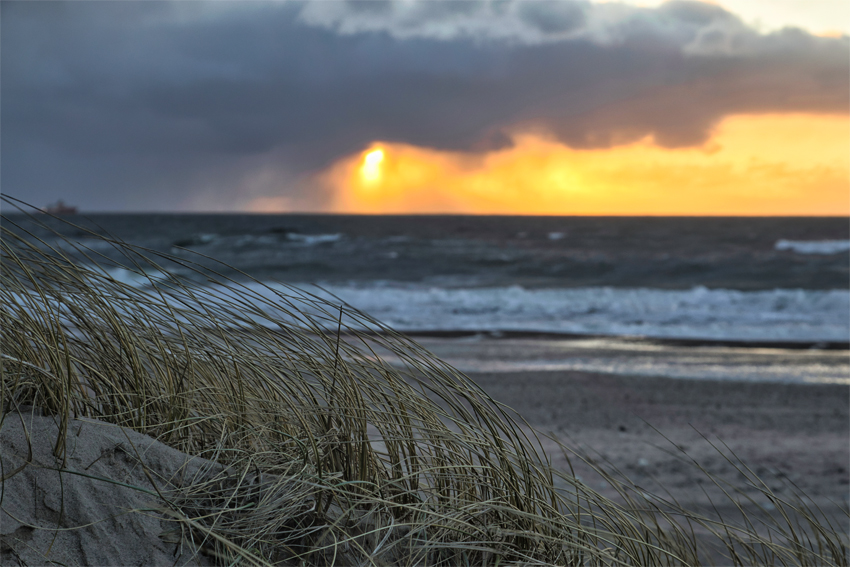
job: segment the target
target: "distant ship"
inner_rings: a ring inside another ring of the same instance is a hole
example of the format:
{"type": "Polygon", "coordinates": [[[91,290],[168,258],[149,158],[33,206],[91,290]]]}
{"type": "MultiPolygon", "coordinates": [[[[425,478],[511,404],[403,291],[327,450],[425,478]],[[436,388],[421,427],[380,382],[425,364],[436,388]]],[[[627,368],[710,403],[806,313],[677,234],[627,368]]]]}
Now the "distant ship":
{"type": "Polygon", "coordinates": [[[78,209],[76,206],[66,205],[63,200],[59,199],[55,204],[49,205],[43,209],[42,208],[43,212],[54,215],[70,215],[78,213],[78,209]]]}

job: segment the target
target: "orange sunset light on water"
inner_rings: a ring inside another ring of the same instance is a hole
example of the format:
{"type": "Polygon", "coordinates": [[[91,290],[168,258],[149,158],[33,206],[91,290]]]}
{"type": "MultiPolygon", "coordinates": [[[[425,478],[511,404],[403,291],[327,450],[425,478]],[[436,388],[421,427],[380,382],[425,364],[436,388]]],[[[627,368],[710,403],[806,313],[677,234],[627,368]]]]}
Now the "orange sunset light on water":
{"type": "Polygon", "coordinates": [[[742,115],[728,117],[718,125],[709,141],[701,147],[668,149],[655,145],[651,139],[607,149],[571,149],[540,133],[515,132],[513,148],[482,154],[450,152],[393,143],[376,143],[363,153],[340,160],[320,177],[334,195],[332,211],[348,213],[439,213],[585,215],[850,215],[850,124],[844,115],[742,115]]]}

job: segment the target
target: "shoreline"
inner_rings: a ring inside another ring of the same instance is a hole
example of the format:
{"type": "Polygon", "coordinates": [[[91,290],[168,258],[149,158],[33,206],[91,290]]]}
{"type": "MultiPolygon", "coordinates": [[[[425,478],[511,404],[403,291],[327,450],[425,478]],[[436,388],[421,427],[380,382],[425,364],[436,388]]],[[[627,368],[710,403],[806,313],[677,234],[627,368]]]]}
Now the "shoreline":
{"type": "Polygon", "coordinates": [[[632,340],[614,337],[578,339],[504,338],[493,339],[476,336],[464,338],[419,337],[413,339],[441,360],[467,374],[542,372],[584,372],[622,376],[638,376],[643,379],[662,377],[692,381],[716,381],[773,384],[827,384],[850,385],[850,352],[840,350],[755,348],[751,347],[666,345],[648,340],[632,340]]]}
{"type": "MultiPolygon", "coordinates": [[[[598,340],[643,345],[694,347],[725,347],[759,349],[846,351],[850,356],[850,341],[819,340],[807,340],[795,341],[697,338],[658,337],[637,335],[622,335],[577,333],[523,330],[483,329],[468,330],[464,329],[444,329],[440,330],[397,330],[411,338],[456,339],[507,340],[517,339],[526,340],[559,340],[563,341],[598,340]]],[[[366,331],[361,334],[382,336],[387,333],[366,331]]]]}

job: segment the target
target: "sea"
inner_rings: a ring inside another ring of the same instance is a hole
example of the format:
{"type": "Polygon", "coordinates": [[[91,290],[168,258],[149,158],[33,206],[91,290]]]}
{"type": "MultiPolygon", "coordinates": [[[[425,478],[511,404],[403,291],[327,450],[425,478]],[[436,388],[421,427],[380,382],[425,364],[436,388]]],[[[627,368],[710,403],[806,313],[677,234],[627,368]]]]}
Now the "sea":
{"type": "MultiPolygon", "coordinates": [[[[847,218],[590,217],[468,216],[255,215],[243,214],[98,214],[32,218],[6,214],[3,225],[31,240],[62,249],[82,262],[108,263],[116,254],[111,244],[97,235],[130,243],[148,252],[200,263],[258,290],[293,286],[353,307],[414,338],[449,363],[466,372],[581,371],[691,379],[850,383],[850,225],[847,218]],[[66,241],[45,228],[56,230],[66,241]]],[[[111,278],[143,288],[158,277],[195,278],[198,286],[209,285],[179,262],[162,261],[169,274],[144,273],[108,266],[111,278]]]]}

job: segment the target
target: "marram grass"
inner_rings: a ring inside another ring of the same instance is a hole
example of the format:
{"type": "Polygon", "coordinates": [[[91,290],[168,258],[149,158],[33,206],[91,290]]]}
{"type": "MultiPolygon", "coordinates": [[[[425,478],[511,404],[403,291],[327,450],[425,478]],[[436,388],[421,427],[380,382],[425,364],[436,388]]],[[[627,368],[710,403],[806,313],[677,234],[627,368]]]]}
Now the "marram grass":
{"type": "MultiPolygon", "coordinates": [[[[88,249],[54,233],[40,241],[26,226],[50,232],[42,217],[31,216],[23,223],[4,218],[1,244],[2,418],[24,406],[34,406],[66,423],[76,417],[94,418],[140,431],[186,453],[208,459],[185,482],[163,486],[163,515],[173,521],[173,541],[190,541],[224,565],[695,565],[708,561],[739,565],[848,565],[847,537],[801,497],[778,497],[741,463],[736,467],[777,509],[751,520],[744,510],[745,495],[713,479],[741,510],[743,521],[730,523],[685,509],[672,499],[647,494],[624,477],[599,468],[621,497],[617,502],[606,499],[567,473],[551,468],[539,442],[516,414],[487,396],[473,381],[440,361],[412,341],[350,307],[289,288],[262,289],[232,281],[183,253],[175,259],[84,230],[88,249]],[[108,268],[118,266],[141,275],[154,274],[144,289],[120,283],[108,268]],[[205,281],[205,289],[166,275],[174,266],[205,281]],[[380,353],[391,353],[402,365],[383,362],[380,353]]],[[[66,440],[60,432],[53,452],[62,459],[66,440]]],[[[4,196],[4,206],[16,207],[16,202],[4,196]]]]}

